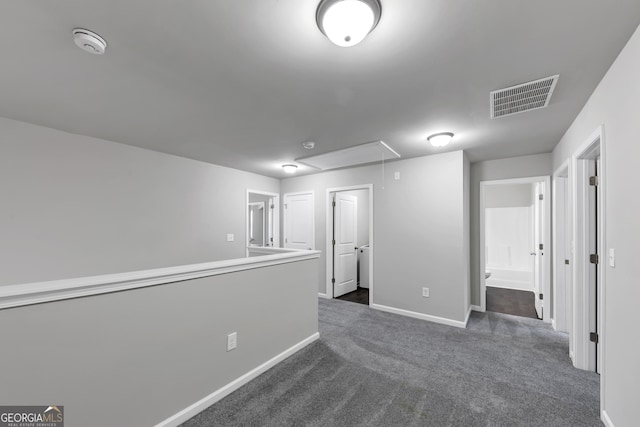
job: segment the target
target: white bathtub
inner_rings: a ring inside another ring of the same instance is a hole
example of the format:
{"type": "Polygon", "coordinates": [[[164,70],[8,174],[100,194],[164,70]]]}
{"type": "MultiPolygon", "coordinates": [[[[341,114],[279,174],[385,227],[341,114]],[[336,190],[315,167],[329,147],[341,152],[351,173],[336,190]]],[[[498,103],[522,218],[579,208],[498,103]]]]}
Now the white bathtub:
{"type": "Polygon", "coordinates": [[[533,272],[531,271],[503,268],[495,268],[487,267],[486,271],[491,273],[491,276],[486,281],[486,286],[491,286],[495,287],[522,290],[533,291],[533,272]]]}

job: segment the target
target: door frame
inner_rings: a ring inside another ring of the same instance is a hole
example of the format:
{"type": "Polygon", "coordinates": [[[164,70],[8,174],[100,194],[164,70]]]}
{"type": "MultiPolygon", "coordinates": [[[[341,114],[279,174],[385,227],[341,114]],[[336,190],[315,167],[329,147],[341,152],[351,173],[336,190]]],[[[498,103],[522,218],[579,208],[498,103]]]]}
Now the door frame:
{"type": "Polygon", "coordinates": [[[274,248],[280,248],[280,194],[271,192],[251,189],[248,188],[246,192],[245,211],[245,236],[246,256],[249,256],[249,235],[248,231],[249,217],[248,209],[250,197],[250,193],[258,194],[273,197],[274,201],[274,229],[273,234],[274,244],[274,248]]]}
{"type": "MultiPolygon", "coordinates": [[[[543,221],[543,244],[547,253],[551,255],[551,208],[550,197],[551,189],[549,176],[537,176],[531,177],[508,179],[480,181],[480,234],[480,261],[479,259],[481,273],[480,276],[480,312],[486,312],[486,306],[485,252],[485,197],[486,187],[492,185],[521,184],[531,184],[539,182],[545,182],[545,191],[546,203],[544,204],[543,221]]],[[[542,285],[542,290],[543,294],[550,298],[551,292],[551,268],[550,255],[542,259],[543,264],[542,285]]],[[[543,321],[551,324],[551,312],[548,308],[543,311],[543,321]]]]}
{"type": "Polygon", "coordinates": [[[600,156],[600,167],[598,175],[597,251],[600,257],[600,261],[596,268],[598,279],[598,292],[596,309],[599,313],[597,324],[599,339],[597,350],[597,365],[600,366],[601,410],[604,406],[604,361],[606,337],[604,333],[606,298],[606,239],[606,165],[604,131],[602,124],[587,138],[583,145],[578,148],[571,157],[570,178],[570,185],[573,192],[572,197],[573,243],[573,325],[571,337],[574,349],[573,363],[576,368],[596,371],[596,352],[590,351],[589,329],[590,319],[593,314],[589,309],[592,305],[594,296],[588,291],[589,271],[590,264],[588,260],[589,253],[588,212],[588,163],[600,156]]]}
{"type": "Polygon", "coordinates": [[[333,299],[334,295],[333,285],[331,281],[332,277],[333,258],[332,253],[333,215],[331,193],[356,190],[369,190],[369,239],[370,251],[369,274],[370,281],[369,286],[369,305],[373,304],[374,280],[374,254],[375,250],[374,239],[374,226],[373,201],[374,195],[373,188],[373,184],[364,184],[344,187],[327,188],[326,193],[326,229],[325,233],[326,237],[326,276],[325,294],[319,294],[324,298],[333,299]]]}
{"type": "MultiPolygon", "coordinates": [[[[571,234],[572,230],[569,222],[571,211],[571,191],[569,179],[569,159],[553,172],[552,187],[552,243],[553,259],[552,263],[553,275],[553,320],[552,324],[555,330],[569,333],[572,327],[572,285],[573,281],[572,272],[571,234]],[[569,268],[565,266],[565,260],[569,261],[569,268]],[[571,273],[571,277],[567,278],[567,270],[571,273]]],[[[573,359],[573,347],[570,340],[570,355],[573,359]]]]}
{"type": "MultiPolygon", "coordinates": [[[[283,195],[282,202],[284,208],[284,205],[288,196],[294,196],[307,194],[311,194],[311,219],[312,223],[311,232],[311,250],[315,250],[316,245],[315,236],[316,235],[315,230],[315,194],[314,190],[310,190],[306,191],[301,191],[285,193],[283,195]]],[[[283,248],[285,247],[285,243],[288,236],[286,235],[287,229],[286,225],[287,217],[287,209],[283,209],[284,213],[283,218],[283,248]]]]}
{"type": "MultiPolygon", "coordinates": [[[[264,245],[265,241],[265,236],[266,232],[265,228],[267,227],[266,219],[267,215],[266,216],[267,210],[266,212],[267,207],[264,201],[258,202],[249,202],[247,207],[260,206],[262,209],[262,220],[263,227],[262,235],[263,233],[262,239],[263,243],[262,247],[267,245],[264,245]]],[[[251,236],[249,232],[247,237],[248,241],[248,246],[251,246],[251,236]]],[[[251,222],[250,213],[251,209],[247,209],[249,210],[249,215],[248,226],[251,222]]]]}

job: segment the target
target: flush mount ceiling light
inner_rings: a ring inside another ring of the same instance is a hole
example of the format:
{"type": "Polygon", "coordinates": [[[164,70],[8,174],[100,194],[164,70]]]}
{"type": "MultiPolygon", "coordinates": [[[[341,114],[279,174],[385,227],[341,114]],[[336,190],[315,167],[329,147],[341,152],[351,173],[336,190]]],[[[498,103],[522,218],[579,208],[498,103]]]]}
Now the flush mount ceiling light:
{"type": "Polygon", "coordinates": [[[375,27],[378,23],[381,15],[381,6],[379,0],[322,0],[319,4],[316,14],[316,18],[317,24],[321,32],[326,35],[329,40],[335,44],[342,47],[348,47],[353,46],[361,42],[375,27]]]}
{"type": "Polygon", "coordinates": [[[302,145],[304,148],[309,150],[314,149],[315,145],[315,142],[313,141],[305,141],[307,142],[303,142],[302,145]]]}
{"type": "Polygon", "coordinates": [[[282,167],[285,173],[290,174],[291,174],[295,173],[298,167],[297,165],[291,164],[284,164],[286,165],[282,165],[282,167]]]}
{"type": "Polygon", "coordinates": [[[435,147],[443,147],[450,143],[454,135],[453,133],[449,132],[443,132],[441,133],[437,133],[432,135],[427,138],[430,143],[435,147]]]}
{"type": "Polygon", "coordinates": [[[91,31],[85,29],[77,28],[73,30],[74,43],[80,48],[89,53],[94,54],[104,54],[107,44],[105,40],[97,34],[91,31]]]}

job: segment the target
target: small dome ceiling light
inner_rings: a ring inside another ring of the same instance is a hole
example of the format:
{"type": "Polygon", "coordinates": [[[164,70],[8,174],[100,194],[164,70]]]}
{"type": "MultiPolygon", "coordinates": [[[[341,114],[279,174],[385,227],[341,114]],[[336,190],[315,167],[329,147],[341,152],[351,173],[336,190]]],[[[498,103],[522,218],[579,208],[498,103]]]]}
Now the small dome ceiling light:
{"type": "Polygon", "coordinates": [[[314,149],[315,145],[315,142],[313,141],[305,141],[307,142],[303,142],[302,145],[304,148],[309,150],[314,149]]]}
{"type": "Polygon", "coordinates": [[[321,32],[326,35],[329,40],[335,44],[342,47],[351,47],[361,42],[376,26],[380,20],[381,12],[381,5],[379,0],[320,0],[316,14],[316,18],[317,24],[321,32]]]}
{"type": "Polygon", "coordinates": [[[107,46],[106,41],[102,37],[95,33],[89,30],[78,28],[73,30],[74,43],[80,48],[89,53],[94,54],[104,54],[107,46]]]}
{"type": "Polygon", "coordinates": [[[282,167],[285,173],[290,174],[291,174],[295,173],[298,167],[297,165],[291,164],[284,164],[286,165],[282,165],[282,167]]]}
{"type": "Polygon", "coordinates": [[[437,133],[432,135],[427,138],[430,143],[435,147],[443,147],[450,143],[454,135],[453,133],[449,132],[443,132],[441,133],[437,133]]]}

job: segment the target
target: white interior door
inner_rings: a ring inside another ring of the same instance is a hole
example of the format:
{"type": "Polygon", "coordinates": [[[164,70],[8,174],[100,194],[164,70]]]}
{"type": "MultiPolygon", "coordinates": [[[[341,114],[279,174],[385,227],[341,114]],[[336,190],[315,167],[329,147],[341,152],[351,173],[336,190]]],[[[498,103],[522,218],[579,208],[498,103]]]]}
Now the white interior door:
{"type": "Polygon", "coordinates": [[[535,308],[537,316],[541,319],[543,318],[543,299],[541,299],[543,274],[542,258],[544,249],[543,244],[543,215],[544,191],[542,182],[534,184],[534,206],[533,237],[534,247],[532,253],[534,260],[534,290],[535,308]]]}
{"type": "Polygon", "coordinates": [[[335,297],[357,290],[357,197],[340,193],[336,193],[334,197],[334,296],[335,297]]]}
{"type": "Polygon", "coordinates": [[[290,193],[284,195],[284,240],[285,238],[284,247],[294,249],[312,250],[314,247],[314,200],[313,192],[305,192],[303,193],[290,193]]]}

